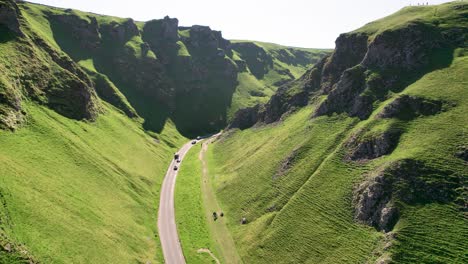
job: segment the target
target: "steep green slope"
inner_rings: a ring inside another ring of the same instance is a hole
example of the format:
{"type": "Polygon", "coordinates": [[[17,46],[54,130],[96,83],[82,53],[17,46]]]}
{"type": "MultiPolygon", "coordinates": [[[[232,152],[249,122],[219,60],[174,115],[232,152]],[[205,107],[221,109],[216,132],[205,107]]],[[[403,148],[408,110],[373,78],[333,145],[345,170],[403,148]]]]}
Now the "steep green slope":
{"type": "Polygon", "coordinates": [[[2,245],[11,244],[15,250],[25,249],[37,261],[51,263],[129,263],[134,262],[161,261],[162,257],[156,230],[157,202],[161,182],[175,145],[179,145],[182,138],[176,138],[177,133],[172,125],[168,125],[159,143],[144,133],[140,125],[116,112],[114,109],[106,107],[107,113],[98,118],[95,123],[87,123],[69,120],[47,109],[33,105],[28,105],[26,110],[30,113],[27,126],[15,132],[0,132],[0,163],[2,206],[2,245]]]}
{"type": "Polygon", "coordinates": [[[171,121],[167,121],[159,134],[145,132],[141,119],[126,99],[106,77],[92,71],[92,62],[83,62],[91,76],[61,50],[45,18],[34,12],[25,12],[12,1],[0,1],[0,129],[0,233],[0,263],[130,263],[163,262],[156,228],[157,204],[162,177],[173,152],[184,140],[171,121]],[[103,102],[101,98],[107,100],[116,106],[103,102]]]}
{"type": "Polygon", "coordinates": [[[211,149],[212,178],[215,183],[217,197],[230,221],[230,228],[245,263],[361,263],[378,261],[382,263],[464,263],[468,261],[466,253],[468,229],[466,214],[467,155],[466,144],[467,113],[468,99],[466,92],[468,63],[466,46],[468,22],[466,18],[468,7],[467,3],[451,3],[438,6],[406,8],[396,14],[339,37],[334,53],[317,64],[300,79],[280,89],[266,104],[239,111],[225,134],[211,149]],[[247,217],[247,225],[239,224],[241,217],[247,217]]]}

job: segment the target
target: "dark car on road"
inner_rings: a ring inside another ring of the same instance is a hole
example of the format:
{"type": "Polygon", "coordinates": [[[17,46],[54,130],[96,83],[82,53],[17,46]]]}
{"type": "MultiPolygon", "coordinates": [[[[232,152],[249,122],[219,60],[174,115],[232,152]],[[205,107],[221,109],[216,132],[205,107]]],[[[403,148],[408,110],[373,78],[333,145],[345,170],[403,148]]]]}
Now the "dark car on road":
{"type": "Polygon", "coordinates": [[[198,142],[195,140],[193,142],[192,140],[192,145],[194,145],[198,142]]]}
{"type": "Polygon", "coordinates": [[[177,165],[176,167],[175,165],[173,169],[175,170],[173,171],[175,171],[179,170],[178,169],[177,165]]]}

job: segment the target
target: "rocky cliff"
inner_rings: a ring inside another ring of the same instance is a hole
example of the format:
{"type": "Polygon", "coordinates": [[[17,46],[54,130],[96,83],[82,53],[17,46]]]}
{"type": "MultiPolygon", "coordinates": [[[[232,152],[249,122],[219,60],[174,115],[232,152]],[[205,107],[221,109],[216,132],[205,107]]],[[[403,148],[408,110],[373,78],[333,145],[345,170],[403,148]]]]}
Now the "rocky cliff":
{"type": "Polygon", "coordinates": [[[2,28],[2,34],[3,42],[8,41],[19,51],[15,53],[1,52],[2,62],[0,69],[1,75],[0,96],[2,104],[0,114],[1,126],[14,129],[24,121],[24,111],[22,105],[22,100],[31,99],[37,102],[48,106],[64,116],[79,120],[83,119],[94,120],[99,111],[99,103],[94,88],[94,84],[79,66],[61,51],[57,50],[29,28],[17,5],[12,1],[1,1],[1,9],[0,24],[2,28]]]}
{"type": "MultiPolygon", "coordinates": [[[[17,42],[28,42],[30,49],[18,55],[37,57],[35,46],[47,53],[53,63],[59,66],[74,77],[61,78],[60,88],[49,91],[48,105],[61,113],[76,119],[86,118],[92,120],[98,114],[95,87],[102,99],[115,106],[131,117],[143,117],[145,129],[160,132],[168,118],[174,121],[181,132],[187,135],[192,135],[214,131],[225,126],[232,108],[236,110],[241,105],[251,105],[255,98],[265,101],[271,92],[266,93],[258,89],[274,91],[283,83],[293,80],[295,76],[285,67],[273,62],[278,58],[294,69],[294,73],[304,71],[305,65],[310,65],[327,52],[290,48],[269,50],[252,43],[233,43],[223,38],[221,32],[205,26],[180,27],[177,19],[168,17],[144,22],[89,14],[70,9],[61,9],[21,2],[1,1],[0,28],[3,35],[17,42]],[[250,87],[248,93],[240,92],[238,86],[247,87],[239,77],[241,73],[252,74],[261,82],[265,82],[265,87],[250,87]],[[55,100],[60,97],[75,98],[72,103],[63,103],[65,99],[55,100]],[[72,94],[66,86],[77,87],[72,94]],[[38,31],[36,25],[45,25],[38,31]],[[257,66],[254,61],[262,61],[257,66]],[[270,71],[275,73],[265,77],[270,71]],[[83,83],[75,84],[78,80],[83,83]]],[[[3,126],[14,127],[22,122],[24,115],[19,106],[24,95],[20,95],[20,89],[5,88],[13,82],[4,78],[2,100],[3,126]]]]}
{"type": "MultiPolygon", "coordinates": [[[[445,27],[440,19],[456,21],[463,20],[464,12],[466,5],[461,4],[456,7],[459,11],[448,17],[427,21],[412,21],[404,25],[397,26],[386,30],[374,31],[364,28],[348,33],[340,35],[336,41],[336,47],[333,53],[318,63],[314,67],[304,74],[302,83],[294,87],[290,85],[283,87],[265,106],[274,105],[271,114],[256,121],[268,123],[279,120],[282,115],[290,110],[297,100],[290,93],[302,93],[303,100],[307,101],[314,96],[325,95],[326,98],[315,111],[314,117],[336,113],[344,113],[362,120],[367,119],[376,108],[380,102],[387,100],[392,93],[399,92],[426,73],[449,65],[455,49],[466,46],[468,30],[461,25],[457,27],[445,27]],[[289,88],[295,91],[285,93],[289,88]]],[[[239,124],[241,120],[237,120],[232,123],[239,124]]]]}

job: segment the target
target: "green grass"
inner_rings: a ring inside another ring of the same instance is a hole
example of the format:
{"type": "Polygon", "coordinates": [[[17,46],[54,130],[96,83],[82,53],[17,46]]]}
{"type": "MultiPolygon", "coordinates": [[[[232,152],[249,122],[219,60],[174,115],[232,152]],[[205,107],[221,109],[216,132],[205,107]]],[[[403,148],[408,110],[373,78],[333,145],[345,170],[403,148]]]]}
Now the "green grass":
{"type": "Polygon", "coordinates": [[[175,197],[176,219],[179,236],[187,263],[215,263],[211,256],[205,253],[197,253],[197,250],[204,248],[209,249],[217,256],[216,243],[212,238],[207,222],[205,206],[203,203],[201,183],[202,181],[202,166],[198,156],[200,149],[198,146],[194,146],[185,156],[178,175],[175,193],[175,197]]]}
{"type": "Polygon", "coordinates": [[[309,261],[335,263],[346,261],[363,262],[372,251],[379,234],[371,229],[358,225],[353,221],[352,214],[348,209],[350,186],[359,177],[358,173],[346,175],[343,171],[349,170],[346,166],[336,167],[330,157],[350,126],[356,122],[352,119],[342,117],[324,118],[310,121],[311,107],[300,111],[281,124],[237,132],[216,144],[211,153],[211,163],[214,171],[213,178],[218,199],[228,216],[231,230],[243,261],[247,263],[302,263],[309,261]],[[290,170],[282,171],[279,168],[284,159],[294,153],[294,165],[290,170]],[[245,226],[239,225],[240,217],[246,217],[250,223],[245,226]]]}
{"type": "Polygon", "coordinates": [[[97,72],[96,68],[95,68],[93,59],[85,59],[87,60],[82,60],[78,62],[79,65],[92,72],[97,72]]]}
{"type": "MultiPolygon", "coordinates": [[[[384,236],[372,228],[357,223],[353,218],[353,188],[369,173],[404,159],[418,160],[431,167],[443,171],[449,170],[454,173],[448,176],[426,175],[424,179],[433,183],[440,181],[466,181],[466,164],[454,155],[458,145],[466,145],[467,139],[468,120],[466,116],[468,99],[465,89],[467,83],[468,58],[462,50],[456,50],[454,59],[449,67],[430,72],[409,86],[401,93],[446,102],[444,112],[433,116],[421,117],[412,120],[376,119],[376,115],[400,94],[395,94],[376,108],[372,116],[367,120],[361,121],[340,115],[310,119],[319,98],[311,105],[288,117],[284,122],[240,131],[230,131],[211,150],[209,159],[217,198],[226,212],[230,228],[243,261],[249,263],[354,263],[373,262],[378,258],[385,243],[384,236]],[[366,163],[344,162],[343,158],[347,150],[344,143],[355,133],[365,133],[370,135],[384,131],[396,126],[404,132],[395,150],[390,154],[366,163]],[[289,157],[293,157],[291,168],[281,170],[281,164],[289,157]],[[250,223],[242,227],[238,222],[244,215],[250,223]]],[[[463,263],[467,261],[466,248],[467,221],[459,207],[454,202],[438,203],[428,200],[422,203],[401,204],[402,212],[400,220],[394,230],[396,237],[388,252],[397,263],[463,263]]]]}
{"type": "Polygon", "coordinates": [[[189,57],[191,56],[185,45],[182,41],[178,41],[176,42],[177,46],[177,56],[185,56],[189,57]]]}
{"type": "Polygon", "coordinates": [[[259,103],[265,103],[278,88],[285,83],[300,77],[322,57],[331,52],[331,50],[321,49],[314,49],[290,47],[276,44],[255,41],[237,40],[232,40],[231,43],[250,43],[254,44],[256,48],[263,49],[271,60],[272,64],[267,61],[260,62],[257,51],[253,48],[243,48],[240,50],[234,46],[233,51],[232,59],[236,61],[242,60],[247,62],[247,71],[238,74],[238,84],[233,95],[232,102],[228,110],[228,120],[230,120],[239,109],[252,106],[259,103]],[[262,76],[256,76],[255,72],[258,71],[258,67],[266,70],[262,76]]]}
{"type": "Polygon", "coordinates": [[[180,137],[171,124],[167,125],[159,143],[144,133],[140,125],[118,113],[111,107],[94,123],[80,122],[67,119],[50,110],[28,103],[28,125],[13,133],[0,131],[0,176],[0,192],[4,197],[7,207],[0,209],[8,214],[12,225],[4,228],[10,241],[26,245],[28,251],[39,261],[45,263],[111,263],[163,262],[156,227],[156,220],[159,190],[167,165],[171,158],[175,147],[180,145],[184,139],[180,137]]]}
{"type": "Polygon", "coordinates": [[[183,30],[179,30],[179,36],[186,38],[190,38],[190,29],[187,29],[183,30]]]}
{"type": "Polygon", "coordinates": [[[47,7],[40,5],[24,5],[20,4],[21,13],[29,25],[29,28],[43,38],[50,44],[54,46],[55,48],[59,48],[59,46],[55,40],[53,32],[51,28],[51,24],[44,13],[44,11],[49,9],[47,7]]]}
{"type": "MultiPolygon", "coordinates": [[[[420,6],[408,6],[391,15],[367,24],[363,27],[354,31],[355,33],[362,32],[370,35],[375,36],[385,30],[393,30],[407,26],[410,23],[419,22],[435,24],[442,27],[451,27],[460,25],[467,20],[453,11],[453,7],[460,5],[467,5],[459,1],[454,1],[440,5],[420,6]],[[448,24],[440,24],[440,21],[443,21],[448,24]]],[[[465,16],[468,11],[464,11],[465,16]]]]}
{"type": "Polygon", "coordinates": [[[264,86],[263,82],[260,81],[251,74],[247,72],[243,72],[238,74],[237,81],[238,79],[238,84],[236,88],[228,114],[228,119],[232,118],[237,110],[244,108],[253,106],[259,103],[266,103],[274,92],[270,87],[264,86]]]}

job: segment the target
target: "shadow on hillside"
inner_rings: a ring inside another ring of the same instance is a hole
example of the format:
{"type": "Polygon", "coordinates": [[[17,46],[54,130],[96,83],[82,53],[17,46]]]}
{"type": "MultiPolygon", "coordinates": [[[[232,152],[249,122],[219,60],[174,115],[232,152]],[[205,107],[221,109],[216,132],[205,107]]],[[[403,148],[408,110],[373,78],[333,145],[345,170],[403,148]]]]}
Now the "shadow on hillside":
{"type": "Polygon", "coordinates": [[[389,87],[379,83],[371,84],[370,82],[369,87],[374,96],[381,101],[386,100],[389,91],[394,93],[398,93],[402,92],[405,88],[414,83],[423,77],[424,75],[433,71],[445,68],[450,67],[451,64],[454,58],[455,47],[447,47],[443,48],[440,48],[432,52],[431,53],[428,58],[428,65],[416,71],[407,71],[400,69],[388,69],[383,71],[379,69],[375,69],[371,68],[371,71],[380,73],[384,77],[391,78],[395,78],[392,76],[398,76],[395,83],[394,83],[389,87]]]}
{"type": "Polygon", "coordinates": [[[9,30],[5,25],[0,25],[0,43],[5,43],[14,39],[15,37],[14,33],[9,30]]]}
{"type": "Polygon", "coordinates": [[[51,18],[51,26],[55,40],[59,45],[75,62],[91,58],[97,71],[105,75],[114,83],[136,111],[144,119],[143,128],[158,133],[162,131],[168,118],[172,120],[180,133],[188,138],[218,131],[227,125],[227,109],[231,103],[236,84],[236,76],[225,77],[226,64],[224,57],[216,58],[210,57],[200,51],[194,50],[189,51],[193,55],[189,60],[185,60],[177,55],[177,50],[154,50],[158,58],[164,57],[161,53],[165,52],[164,56],[169,57],[164,64],[158,59],[143,57],[138,57],[121,42],[115,41],[108,27],[100,27],[101,40],[100,45],[95,51],[83,49],[72,35],[72,29],[65,25],[55,22],[51,18]]]}
{"type": "Polygon", "coordinates": [[[53,37],[62,50],[66,53],[76,62],[85,59],[90,58],[91,54],[80,46],[79,41],[72,37],[71,29],[64,24],[59,22],[56,19],[52,18],[49,19],[51,28],[53,33],[53,37]]]}

